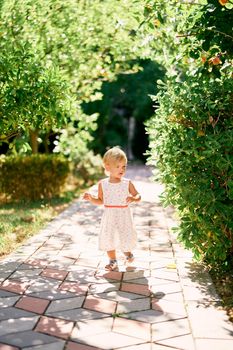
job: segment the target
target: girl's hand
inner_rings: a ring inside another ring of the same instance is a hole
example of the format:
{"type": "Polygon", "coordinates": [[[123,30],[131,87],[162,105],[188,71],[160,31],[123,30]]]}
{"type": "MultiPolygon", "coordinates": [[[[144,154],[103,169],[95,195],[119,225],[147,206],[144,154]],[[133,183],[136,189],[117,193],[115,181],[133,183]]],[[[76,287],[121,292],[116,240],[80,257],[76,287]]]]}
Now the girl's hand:
{"type": "Polygon", "coordinates": [[[132,196],[128,196],[126,199],[126,203],[131,203],[135,201],[134,197],[132,196]]]}
{"type": "Polygon", "coordinates": [[[92,198],[91,194],[86,192],[85,194],[84,192],[83,198],[84,200],[91,201],[92,199],[92,198]]]}
{"type": "Polygon", "coordinates": [[[139,202],[141,199],[141,197],[139,193],[136,193],[136,195],[132,195],[127,197],[126,199],[126,203],[139,202]]]}

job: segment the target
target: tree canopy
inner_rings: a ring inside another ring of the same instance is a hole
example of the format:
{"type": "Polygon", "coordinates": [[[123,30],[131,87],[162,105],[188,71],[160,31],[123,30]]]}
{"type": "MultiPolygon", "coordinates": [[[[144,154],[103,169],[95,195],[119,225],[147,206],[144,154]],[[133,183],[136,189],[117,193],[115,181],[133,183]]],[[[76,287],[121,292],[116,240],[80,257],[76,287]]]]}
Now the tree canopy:
{"type": "MultiPolygon", "coordinates": [[[[123,71],[131,70],[127,63],[131,59],[138,56],[138,52],[133,42],[130,32],[137,22],[135,17],[143,8],[139,1],[135,7],[130,7],[130,1],[111,1],[111,7],[106,1],[70,0],[40,0],[34,1],[2,0],[0,12],[1,18],[0,28],[1,38],[0,42],[1,56],[1,97],[2,103],[0,111],[1,115],[0,130],[1,139],[6,139],[13,134],[29,129],[39,129],[44,132],[48,128],[55,128],[60,127],[66,122],[84,120],[79,104],[84,101],[92,101],[101,98],[99,91],[104,80],[112,80],[116,75],[123,71]]],[[[87,118],[87,128],[90,123],[90,118],[87,118]]]]}

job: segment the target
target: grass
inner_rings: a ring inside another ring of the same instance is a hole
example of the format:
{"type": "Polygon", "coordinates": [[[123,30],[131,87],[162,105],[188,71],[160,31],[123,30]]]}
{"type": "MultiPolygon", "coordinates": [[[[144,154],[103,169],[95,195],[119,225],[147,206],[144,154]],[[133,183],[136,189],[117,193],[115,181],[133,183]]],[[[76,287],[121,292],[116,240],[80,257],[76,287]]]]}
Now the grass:
{"type": "Polygon", "coordinates": [[[28,238],[34,235],[50,221],[66,208],[72,201],[80,195],[83,188],[83,184],[72,183],[59,197],[46,200],[39,200],[31,202],[23,201],[11,201],[3,196],[0,199],[0,259],[12,252],[28,238]]]}

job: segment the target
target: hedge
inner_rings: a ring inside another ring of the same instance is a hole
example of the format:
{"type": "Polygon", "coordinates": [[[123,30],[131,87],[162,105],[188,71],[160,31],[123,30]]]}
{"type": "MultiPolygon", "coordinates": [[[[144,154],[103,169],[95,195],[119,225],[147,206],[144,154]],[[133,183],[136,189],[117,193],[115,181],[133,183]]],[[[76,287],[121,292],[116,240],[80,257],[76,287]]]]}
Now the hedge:
{"type": "Polygon", "coordinates": [[[35,200],[43,198],[50,198],[59,194],[66,181],[69,171],[69,162],[63,157],[57,155],[35,154],[37,155],[23,156],[12,156],[1,158],[0,163],[0,192],[10,196],[13,199],[18,199],[35,200]]]}

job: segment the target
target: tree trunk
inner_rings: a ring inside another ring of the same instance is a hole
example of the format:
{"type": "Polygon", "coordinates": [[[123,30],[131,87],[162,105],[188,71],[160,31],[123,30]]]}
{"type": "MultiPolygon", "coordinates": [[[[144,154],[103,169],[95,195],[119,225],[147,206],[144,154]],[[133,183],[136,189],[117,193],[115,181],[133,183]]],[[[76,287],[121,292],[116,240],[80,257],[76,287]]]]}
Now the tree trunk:
{"type": "Polygon", "coordinates": [[[46,152],[48,155],[49,151],[49,138],[50,134],[48,133],[46,133],[46,134],[43,141],[44,146],[45,150],[45,154],[46,152]]]}
{"type": "Polygon", "coordinates": [[[132,150],[132,142],[135,131],[135,119],[134,117],[130,117],[128,120],[128,134],[127,151],[127,157],[129,160],[133,160],[134,158],[134,156],[132,150]]]}
{"type": "Polygon", "coordinates": [[[38,153],[38,131],[37,129],[35,130],[30,130],[30,143],[32,151],[33,155],[34,154],[38,153]]]}

